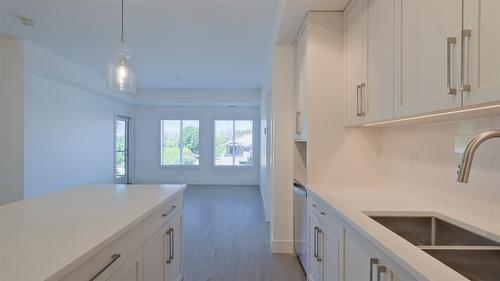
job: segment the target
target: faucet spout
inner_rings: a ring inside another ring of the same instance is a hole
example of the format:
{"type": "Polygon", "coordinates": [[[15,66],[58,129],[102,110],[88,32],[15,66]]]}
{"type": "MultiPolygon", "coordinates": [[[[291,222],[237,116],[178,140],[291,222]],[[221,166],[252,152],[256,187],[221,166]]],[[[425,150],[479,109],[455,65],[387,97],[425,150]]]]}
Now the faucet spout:
{"type": "Polygon", "coordinates": [[[474,137],[468,144],[465,150],[463,155],[461,164],[459,165],[459,169],[457,173],[457,182],[467,183],[468,181],[474,155],[478,147],[484,142],[489,139],[494,138],[500,138],[500,130],[490,130],[492,131],[487,131],[479,134],[474,137]]]}

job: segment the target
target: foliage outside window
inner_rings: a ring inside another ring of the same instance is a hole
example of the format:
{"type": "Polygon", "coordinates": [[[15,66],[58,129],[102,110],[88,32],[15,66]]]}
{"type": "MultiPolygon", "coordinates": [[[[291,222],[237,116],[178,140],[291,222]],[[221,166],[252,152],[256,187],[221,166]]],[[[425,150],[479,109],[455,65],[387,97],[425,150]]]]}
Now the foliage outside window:
{"type": "Polygon", "coordinates": [[[199,120],[161,120],[161,164],[165,166],[172,165],[199,165],[199,120]]]}
{"type": "Polygon", "coordinates": [[[253,120],[215,120],[215,157],[214,161],[216,166],[253,166],[253,120]]]}
{"type": "Polygon", "coordinates": [[[126,122],[121,120],[117,120],[115,126],[115,164],[115,173],[116,177],[122,177],[126,175],[126,133],[127,135],[126,126],[126,122]]]}

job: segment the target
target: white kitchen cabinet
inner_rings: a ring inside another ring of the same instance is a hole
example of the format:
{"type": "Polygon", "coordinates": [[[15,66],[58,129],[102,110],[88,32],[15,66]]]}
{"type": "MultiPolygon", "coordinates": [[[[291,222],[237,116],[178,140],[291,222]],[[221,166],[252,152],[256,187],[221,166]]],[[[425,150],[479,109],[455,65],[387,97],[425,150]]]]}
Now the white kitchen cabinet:
{"type": "Polygon", "coordinates": [[[323,281],[339,281],[341,276],[341,259],[340,250],[341,248],[339,239],[341,239],[341,237],[336,236],[334,231],[333,231],[328,227],[324,227],[322,235],[322,241],[323,249],[322,247],[323,255],[322,256],[324,261],[323,264],[323,281]]]}
{"type": "Polygon", "coordinates": [[[107,281],[143,281],[143,268],[144,264],[143,255],[143,251],[142,247],[131,257],[115,272],[112,275],[107,281]]]}
{"type": "Polygon", "coordinates": [[[397,264],[379,249],[366,239],[327,202],[314,193],[308,192],[308,243],[309,247],[308,260],[309,258],[307,276],[309,281],[336,281],[340,280],[349,281],[417,281],[414,277],[405,271],[397,264]]]}
{"type": "Polygon", "coordinates": [[[182,245],[183,245],[182,239],[183,235],[183,217],[182,212],[178,212],[167,224],[168,229],[166,235],[167,239],[166,242],[170,242],[164,244],[165,253],[167,254],[165,270],[166,281],[181,281],[183,278],[183,249],[182,245]]]}
{"type": "Polygon", "coordinates": [[[461,107],[460,75],[460,52],[461,40],[460,35],[462,27],[462,0],[423,1],[419,0],[398,0],[398,6],[397,25],[401,28],[400,32],[395,32],[396,36],[397,47],[401,52],[400,56],[401,93],[396,96],[395,117],[401,117],[425,113],[455,109],[461,107]]]}
{"type": "Polygon", "coordinates": [[[175,281],[182,280],[183,275],[182,262],[182,212],[178,212],[166,222],[144,245],[144,281],[175,281]]]}
{"type": "Polygon", "coordinates": [[[321,228],[319,218],[313,213],[309,212],[308,219],[309,230],[308,232],[309,236],[308,269],[308,281],[319,281],[323,280],[322,271],[322,264],[319,258],[318,252],[320,251],[319,239],[321,228]]]}
{"type": "Polygon", "coordinates": [[[464,31],[462,34],[463,42],[463,70],[464,106],[470,106],[485,103],[496,102],[500,101],[500,38],[499,34],[500,20],[500,1],[496,0],[464,0],[464,31]]]}
{"type": "Polygon", "coordinates": [[[169,236],[167,235],[169,230],[169,225],[165,224],[162,228],[155,233],[144,245],[144,280],[147,281],[162,280],[166,280],[165,273],[166,262],[168,258],[168,252],[166,248],[169,243],[169,236]]]}
{"type": "Polygon", "coordinates": [[[367,36],[367,22],[368,0],[354,0],[349,3],[344,12],[344,105],[344,124],[349,126],[358,125],[364,122],[366,114],[366,80],[367,36]]]}
{"type": "Polygon", "coordinates": [[[319,202],[309,199],[308,208],[309,237],[308,270],[308,281],[336,281],[341,280],[342,268],[342,255],[343,233],[342,228],[337,225],[332,225],[332,221],[334,221],[333,214],[325,210],[323,210],[319,202]]]}
{"type": "Polygon", "coordinates": [[[71,281],[86,281],[90,280],[101,281],[105,280],[112,281],[179,281],[183,279],[183,247],[182,243],[183,225],[183,195],[181,193],[171,198],[127,232],[113,241],[106,247],[60,280],[71,281]]]}
{"type": "Polygon", "coordinates": [[[382,253],[361,236],[354,230],[348,226],[345,233],[345,281],[412,281],[416,281],[416,279],[401,269],[382,253]]]}
{"type": "Polygon", "coordinates": [[[363,93],[365,101],[365,123],[370,122],[376,122],[393,119],[394,115],[394,69],[395,71],[394,32],[395,27],[394,22],[395,0],[368,0],[367,39],[367,74],[366,85],[363,93]]]}
{"type": "Polygon", "coordinates": [[[295,140],[300,141],[305,141],[308,137],[308,126],[307,85],[307,66],[308,68],[307,59],[308,28],[305,23],[297,37],[296,46],[296,84],[295,107],[295,140]]]}
{"type": "MultiPolygon", "coordinates": [[[[336,77],[341,77],[340,58],[340,46],[342,41],[341,24],[341,12],[309,12],[297,37],[296,44],[296,93],[295,102],[296,106],[295,123],[295,141],[310,141],[311,136],[316,134],[317,122],[329,122],[324,117],[323,111],[319,109],[326,104],[330,110],[335,112],[335,104],[329,103],[330,96],[334,94],[337,87],[340,89],[341,85],[336,81],[336,77]]],[[[337,118],[341,118],[340,111],[337,118]]]]}
{"type": "Polygon", "coordinates": [[[344,13],[344,61],[345,81],[344,98],[345,102],[344,123],[348,126],[393,119],[394,115],[394,73],[395,67],[394,14],[395,4],[394,0],[352,0],[344,13]]]}

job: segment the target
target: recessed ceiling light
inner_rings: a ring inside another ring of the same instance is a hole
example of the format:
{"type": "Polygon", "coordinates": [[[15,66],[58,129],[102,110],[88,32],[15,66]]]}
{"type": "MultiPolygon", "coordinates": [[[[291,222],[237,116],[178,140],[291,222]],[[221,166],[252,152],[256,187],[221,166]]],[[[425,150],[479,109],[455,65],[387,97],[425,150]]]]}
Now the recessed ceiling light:
{"type": "Polygon", "coordinates": [[[19,16],[18,18],[23,25],[30,27],[35,27],[36,24],[34,20],[30,18],[22,16],[19,16]]]}

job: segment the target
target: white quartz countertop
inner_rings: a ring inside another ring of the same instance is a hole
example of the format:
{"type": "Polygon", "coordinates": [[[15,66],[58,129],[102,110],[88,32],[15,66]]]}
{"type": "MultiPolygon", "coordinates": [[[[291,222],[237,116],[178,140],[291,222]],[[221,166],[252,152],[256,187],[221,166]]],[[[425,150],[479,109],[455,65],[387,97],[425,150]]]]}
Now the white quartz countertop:
{"type": "Polygon", "coordinates": [[[472,216],[456,209],[446,208],[440,205],[399,189],[376,186],[308,186],[308,191],[311,191],[331,204],[351,226],[418,280],[445,281],[456,281],[469,280],[391,231],[368,217],[365,213],[371,213],[381,215],[388,213],[406,215],[414,214],[427,215],[434,215],[494,240],[500,241],[500,225],[472,216]]]}
{"type": "Polygon", "coordinates": [[[43,197],[25,200],[5,205],[0,207],[0,281],[21,281],[54,280],[71,267],[75,266],[96,253],[120,235],[126,232],[172,197],[185,189],[185,185],[87,185],[60,192],[53,193],[43,197]]]}

